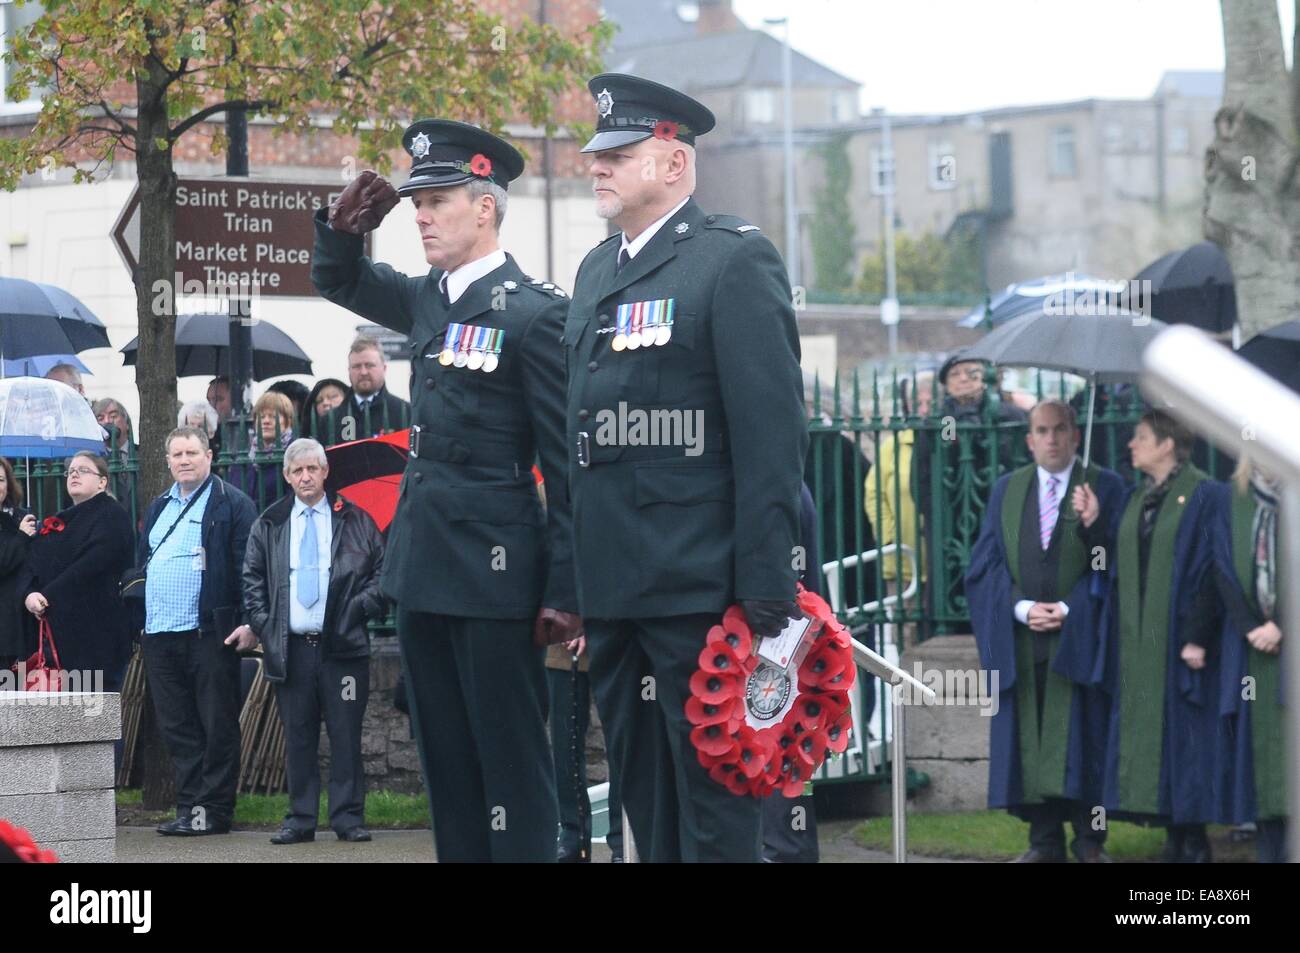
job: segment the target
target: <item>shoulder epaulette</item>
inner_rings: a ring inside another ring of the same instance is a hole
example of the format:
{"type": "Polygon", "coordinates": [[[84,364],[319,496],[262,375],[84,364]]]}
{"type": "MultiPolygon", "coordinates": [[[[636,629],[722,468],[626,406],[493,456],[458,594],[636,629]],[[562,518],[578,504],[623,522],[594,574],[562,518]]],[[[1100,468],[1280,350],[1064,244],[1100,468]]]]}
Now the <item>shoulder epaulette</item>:
{"type": "Polygon", "coordinates": [[[728,230],[742,235],[761,230],[758,227],[737,216],[716,214],[711,214],[705,217],[705,228],[728,230]]]}
{"type": "Polygon", "coordinates": [[[558,286],[553,283],[530,278],[525,276],[525,286],[544,294],[558,298],[567,298],[566,292],[558,286]]]}

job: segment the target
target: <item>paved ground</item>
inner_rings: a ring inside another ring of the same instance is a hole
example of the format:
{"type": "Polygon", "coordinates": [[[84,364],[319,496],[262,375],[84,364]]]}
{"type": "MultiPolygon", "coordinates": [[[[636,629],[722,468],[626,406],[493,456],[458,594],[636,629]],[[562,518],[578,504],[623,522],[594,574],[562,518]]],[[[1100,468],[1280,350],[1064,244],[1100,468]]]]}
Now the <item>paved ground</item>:
{"type": "MultiPolygon", "coordinates": [[[[366,844],[341,843],[331,831],[318,831],[315,842],[290,846],[275,846],[268,842],[271,831],[237,831],[227,835],[193,838],[162,837],[151,827],[119,827],[116,848],[118,862],[227,863],[355,863],[400,862],[428,863],[434,860],[431,834],[427,831],[374,831],[374,841],[366,844]]],[[[866,850],[854,843],[850,833],[859,821],[844,820],[819,824],[819,838],[823,863],[891,863],[892,854],[866,850]]],[[[594,862],[609,862],[609,850],[599,843],[594,849],[594,862]]],[[[931,858],[913,857],[916,862],[947,862],[931,858]]]]}

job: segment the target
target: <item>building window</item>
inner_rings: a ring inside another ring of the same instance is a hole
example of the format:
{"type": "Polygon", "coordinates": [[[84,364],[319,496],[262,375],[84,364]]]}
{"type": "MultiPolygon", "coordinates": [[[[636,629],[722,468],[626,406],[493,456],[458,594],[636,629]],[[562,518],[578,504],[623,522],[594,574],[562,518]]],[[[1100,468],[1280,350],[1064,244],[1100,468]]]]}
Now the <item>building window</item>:
{"type": "Polygon", "coordinates": [[[845,123],[850,122],[857,118],[856,93],[849,91],[838,91],[833,94],[832,107],[832,122],[837,123],[845,123]]]}
{"type": "Polygon", "coordinates": [[[957,183],[957,168],[956,159],[951,142],[944,141],[930,144],[928,149],[929,157],[929,186],[931,190],[947,190],[955,188],[957,183]]]}
{"type": "MultiPolygon", "coordinates": [[[[22,30],[29,28],[44,13],[39,3],[28,3],[19,8],[10,0],[0,0],[0,49],[7,53],[11,47],[13,38],[22,30]]],[[[14,67],[0,56],[0,104],[13,103],[6,95],[6,90],[13,77],[14,67]]],[[[29,90],[28,98],[23,102],[33,104],[39,103],[42,89],[38,87],[29,90]]]]}
{"type": "Polygon", "coordinates": [[[1153,132],[1151,128],[1145,125],[1141,125],[1133,128],[1133,152],[1140,154],[1146,154],[1152,152],[1152,144],[1153,132]]]}
{"type": "Polygon", "coordinates": [[[1187,154],[1190,149],[1190,140],[1188,127],[1183,126],[1174,126],[1168,130],[1167,151],[1172,154],[1187,154]]]}
{"type": "Polygon", "coordinates": [[[1074,178],[1077,174],[1077,165],[1074,130],[1072,126],[1062,126],[1054,129],[1050,140],[1049,167],[1051,176],[1055,178],[1074,178]]]}
{"type": "Polygon", "coordinates": [[[871,184],[871,190],[873,195],[884,195],[889,190],[893,176],[893,170],[886,161],[883,151],[880,147],[876,147],[871,150],[872,175],[871,184]]]}
{"type": "Polygon", "coordinates": [[[1106,152],[1111,153],[1118,153],[1123,151],[1124,137],[1124,127],[1119,123],[1110,123],[1105,127],[1104,140],[1104,147],[1106,152]]]}
{"type": "Polygon", "coordinates": [[[775,91],[770,89],[758,89],[745,91],[745,112],[747,123],[751,125],[773,124],[776,120],[776,98],[775,91]]]}

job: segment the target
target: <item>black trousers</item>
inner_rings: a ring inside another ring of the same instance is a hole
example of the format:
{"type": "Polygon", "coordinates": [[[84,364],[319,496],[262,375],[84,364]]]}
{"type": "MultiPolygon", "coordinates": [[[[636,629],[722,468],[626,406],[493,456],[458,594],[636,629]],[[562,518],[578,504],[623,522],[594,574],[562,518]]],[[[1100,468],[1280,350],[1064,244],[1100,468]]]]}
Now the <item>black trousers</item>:
{"type": "Polygon", "coordinates": [[[408,611],[399,606],[396,619],[411,717],[429,795],[437,857],[442,862],[556,861],[557,810],[552,763],[546,733],[547,694],[542,651],[532,645],[533,619],[499,620],[475,619],[408,611]]]}
{"type": "Polygon", "coordinates": [[[1070,846],[1077,857],[1085,846],[1100,848],[1104,845],[1107,833],[1105,829],[1094,830],[1091,823],[1092,817],[1087,806],[1073,800],[1050,798],[1040,804],[1026,805],[1021,808],[1022,815],[1029,823],[1029,842],[1031,847],[1064,858],[1066,847],[1064,824],[1070,823],[1074,837],[1070,846]]]}
{"type": "Polygon", "coordinates": [[[369,657],[340,659],[324,658],[321,645],[310,645],[300,636],[289,633],[287,647],[287,680],[276,686],[277,701],[286,736],[288,782],[290,803],[283,826],[300,831],[314,831],[317,826],[321,781],[318,753],[322,717],[325,723],[330,745],[330,766],[328,790],[329,824],[339,834],[363,824],[366,786],[361,747],[362,724],[369,693],[369,657]]]}
{"type": "MultiPolygon", "coordinates": [[[[590,675],[584,672],[574,673],[558,669],[546,668],[550,702],[550,732],[560,824],[558,849],[559,855],[575,855],[585,850],[589,859],[592,834],[591,807],[587,791],[587,768],[585,752],[585,739],[590,726],[590,675]],[[575,783],[575,756],[578,777],[575,783]],[[575,740],[579,753],[575,755],[575,740]]],[[[622,857],[622,805],[617,774],[610,770],[608,799],[609,829],[605,842],[614,856],[622,857]]]]}
{"type": "Polygon", "coordinates": [[[1287,863],[1286,836],[1287,821],[1284,817],[1256,821],[1257,863],[1287,863]]]}
{"type": "Polygon", "coordinates": [[[632,620],[586,619],[585,626],[591,658],[590,672],[610,754],[611,771],[619,777],[622,796],[640,857],[647,862],[756,862],[760,860],[760,803],[756,798],[734,795],[710,778],[698,761],[684,709],[690,676],[696,669],[708,628],[719,620],[716,615],[695,615],[632,620]]]}
{"type": "Polygon", "coordinates": [[[208,826],[229,826],[234,812],[240,753],[240,662],[234,647],[223,645],[223,637],[213,632],[190,631],[144,635],[142,644],[148,682],[162,737],[176,768],[176,795],[178,816],[186,816],[197,822],[201,817],[208,826]]]}
{"type": "Polygon", "coordinates": [[[767,863],[818,863],[820,857],[813,795],[805,795],[795,798],[786,798],[777,792],[762,800],[762,827],[763,861],[767,863]]]}

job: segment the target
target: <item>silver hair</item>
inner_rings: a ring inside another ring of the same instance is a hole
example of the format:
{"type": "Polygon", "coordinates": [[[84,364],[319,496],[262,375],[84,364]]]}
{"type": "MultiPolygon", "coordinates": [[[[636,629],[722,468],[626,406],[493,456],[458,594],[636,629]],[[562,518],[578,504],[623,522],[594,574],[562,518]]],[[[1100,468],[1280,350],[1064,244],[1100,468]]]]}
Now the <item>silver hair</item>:
{"type": "Polygon", "coordinates": [[[210,437],[215,433],[219,423],[219,419],[216,411],[207,400],[193,400],[183,404],[178,414],[177,427],[183,427],[188,425],[188,419],[191,414],[197,412],[202,412],[204,416],[205,427],[210,437]]]}
{"type": "Polygon", "coordinates": [[[486,195],[492,196],[495,201],[495,228],[499,231],[504,219],[507,207],[508,199],[506,190],[500,186],[486,179],[476,179],[467,183],[469,197],[472,202],[479,197],[486,195]]]}
{"type": "Polygon", "coordinates": [[[283,468],[286,475],[288,474],[293,461],[302,456],[313,455],[323,467],[328,467],[328,459],[323,445],[315,439],[307,437],[303,437],[292,441],[284,451],[283,462],[283,468]]]}

